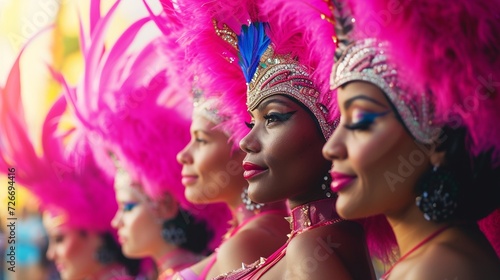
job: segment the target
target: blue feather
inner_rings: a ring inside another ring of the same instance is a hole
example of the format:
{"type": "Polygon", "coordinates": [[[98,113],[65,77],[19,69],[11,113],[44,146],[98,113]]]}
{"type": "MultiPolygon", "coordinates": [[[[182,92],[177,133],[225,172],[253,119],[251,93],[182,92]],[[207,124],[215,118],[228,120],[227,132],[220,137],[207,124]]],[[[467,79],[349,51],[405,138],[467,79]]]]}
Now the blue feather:
{"type": "Polygon", "coordinates": [[[266,35],[267,23],[255,22],[257,23],[251,23],[249,26],[243,25],[241,33],[238,37],[239,58],[239,64],[244,74],[247,84],[251,81],[259,65],[261,56],[262,56],[271,42],[270,38],[266,35]]]}

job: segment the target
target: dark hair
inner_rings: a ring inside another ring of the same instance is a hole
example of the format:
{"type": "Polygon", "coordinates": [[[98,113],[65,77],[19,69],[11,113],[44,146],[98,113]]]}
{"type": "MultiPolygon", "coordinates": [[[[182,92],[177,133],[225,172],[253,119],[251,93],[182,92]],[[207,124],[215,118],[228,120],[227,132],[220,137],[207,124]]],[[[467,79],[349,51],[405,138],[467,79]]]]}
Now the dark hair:
{"type": "Polygon", "coordinates": [[[141,265],[141,259],[130,259],[124,256],[122,252],[121,247],[116,241],[112,234],[107,232],[100,235],[103,240],[103,244],[101,249],[110,253],[113,260],[123,265],[127,270],[128,274],[135,277],[139,274],[141,265]]]}
{"type": "MultiPolygon", "coordinates": [[[[185,233],[185,239],[177,245],[184,249],[188,250],[194,253],[207,255],[211,253],[208,249],[208,245],[214,235],[213,231],[209,229],[208,225],[204,221],[197,219],[189,212],[183,209],[179,209],[177,215],[173,218],[164,222],[163,227],[164,232],[167,228],[180,229],[183,235],[185,233]]],[[[173,242],[167,238],[163,235],[165,240],[168,242],[173,242]]]]}
{"type": "Polygon", "coordinates": [[[456,128],[445,126],[440,137],[444,141],[436,147],[436,151],[441,152],[445,152],[445,161],[443,167],[447,169],[452,174],[458,185],[457,208],[453,216],[454,220],[465,222],[475,222],[491,213],[496,209],[500,207],[500,166],[494,166],[492,160],[492,151],[485,152],[473,157],[467,147],[468,141],[472,141],[467,136],[466,129],[462,127],[456,128]]]}

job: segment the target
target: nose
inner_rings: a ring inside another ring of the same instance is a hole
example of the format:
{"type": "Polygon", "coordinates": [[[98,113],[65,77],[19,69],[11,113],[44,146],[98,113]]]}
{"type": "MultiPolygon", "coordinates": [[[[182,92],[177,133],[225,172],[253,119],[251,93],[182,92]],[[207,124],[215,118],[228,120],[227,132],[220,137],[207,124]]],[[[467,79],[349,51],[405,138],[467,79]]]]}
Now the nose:
{"type": "Polygon", "coordinates": [[[49,243],[49,245],[46,252],[46,256],[48,260],[53,261],[55,260],[55,254],[52,242],[51,240],[49,243]]]}
{"type": "Polygon", "coordinates": [[[255,134],[256,134],[255,129],[249,132],[245,137],[240,140],[239,145],[240,149],[246,153],[256,153],[260,151],[261,147],[260,143],[257,138],[255,134]]]}
{"type": "Polygon", "coordinates": [[[345,143],[345,132],[343,127],[339,126],[328,140],[323,147],[322,151],[324,158],[330,161],[337,160],[346,159],[348,154],[347,149],[345,143]]]}
{"type": "Polygon", "coordinates": [[[190,152],[189,148],[191,144],[187,144],[177,155],[176,158],[179,163],[183,165],[190,164],[194,163],[193,162],[193,158],[190,152]]]}
{"type": "Polygon", "coordinates": [[[116,229],[118,229],[122,224],[122,218],[123,212],[120,210],[118,210],[113,218],[111,222],[111,226],[116,229]]]}

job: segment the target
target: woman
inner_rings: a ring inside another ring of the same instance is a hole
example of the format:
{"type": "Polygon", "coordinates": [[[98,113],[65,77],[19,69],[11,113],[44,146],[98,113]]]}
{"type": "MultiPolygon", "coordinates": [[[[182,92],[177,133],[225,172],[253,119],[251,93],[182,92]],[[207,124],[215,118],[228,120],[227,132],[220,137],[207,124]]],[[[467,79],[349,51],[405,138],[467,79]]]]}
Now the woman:
{"type": "MultiPolygon", "coordinates": [[[[499,40],[498,3],[480,1],[463,3],[459,1],[445,4],[421,1],[406,5],[378,35],[389,42],[373,39],[361,39],[348,47],[340,61],[336,63],[332,75],[332,88],[338,88],[338,103],[342,116],[339,126],[323,149],[326,158],[332,160],[332,190],[338,193],[337,212],[348,220],[384,213],[394,230],[401,254],[399,261],[383,275],[381,279],[498,279],[500,275],[499,259],[475,222],[499,208],[499,189],[498,150],[500,146],[498,131],[490,128],[483,130],[485,123],[497,122],[498,114],[492,105],[500,103],[498,96],[491,95],[477,101],[478,111],[465,112],[449,105],[463,106],[470,94],[479,93],[476,78],[482,75],[496,73],[500,63],[499,40]]],[[[374,1],[367,10],[358,10],[358,36],[361,38],[369,22],[364,16],[381,10],[381,3],[374,1]]]]}
{"type": "Polygon", "coordinates": [[[174,273],[199,261],[208,250],[208,243],[213,233],[207,229],[207,226],[192,214],[179,205],[179,201],[172,194],[172,190],[167,189],[153,197],[147,195],[140,180],[133,180],[128,172],[123,169],[119,168],[115,177],[115,185],[116,197],[119,208],[111,223],[118,231],[119,240],[125,255],[131,257],[150,257],[155,261],[159,274],[157,279],[169,279],[174,273]]]}
{"type": "Polygon", "coordinates": [[[14,176],[13,180],[28,188],[38,198],[44,211],[43,222],[49,237],[49,246],[46,254],[49,260],[54,261],[62,279],[134,279],[139,270],[139,261],[132,261],[124,257],[115,239],[116,233],[110,226],[111,219],[117,208],[112,187],[112,180],[98,168],[91,150],[88,138],[79,130],[64,134],[57,130],[60,119],[67,106],[62,96],[54,103],[45,119],[42,131],[42,155],[38,156],[28,134],[24,119],[20,93],[19,56],[10,73],[5,91],[1,91],[2,102],[7,110],[2,110],[0,119],[2,123],[0,136],[0,167],[9,176],[14,176]]]}
{"type": "MultiPolygon", "coordinates": [[[[88,134],[93,136],[95,150],[101,154],[111,154],[117,161],[116,168],[108,155],[101,157],[100,162],[106,170],[114,171],[116,196],[119,208],[111,224],[117,229],[124,254],[130,257],[151,257],[156,263],[160,279],[168,279],[177,271],[199,261],[203,255],[210,253],[220,242],[221,235],[216,230],[228,221],[224,217],[226,209],[216,206],[195,207],[186,201],[181,182],[181,167],[176,161],[176,154],[189,139],[189,114],[191,105],[180,97],[177,91],[182,87],[183,80],[180,69],[175,62],[183,59],[180,51],[176,49],[173,39],[160,37],[148,42],[140,52],[130,52],[123,42],[132,42],[141,27],[150,19],[146,18],[135,22],[127,28],[110,49],[103,54],[105,32],[95,32],[87,44],[85,77],[76,90],[67,90],[67,96],[73,103],[75,114],[88,134]],[[73,91],[78,93],[86,95],[73,95],[73,91]]],[[[94,23],[100,31],[106,28],[118,1],[105,16],[94,23]]]]}
{"type": "Polygon", "coordinates": [[[268,256],[285,242],[289,226],[284,218],[288,212],[285,204],[281,202],[268,205],[257,204],[250,201],[246,193],[247,184],[243,177],[243,169],[241,168],[242,152],[232,150],[232,144],[228,142],[229,136],[215,127],[217,125],[209,121],[204,116],[194,113],[191,129],[192,140],[178,155],[179,161],[183,163],[183,182],[186,187],[186,197],[193,203],[202,204],[216,202],[223,202],[227,204],[233,215],[232,227],[228,232],[223,243],[212,256],[193,266],[188,270],[181,272],[178,279],[190,279],[196,275],[197,279],[210,279],[222,273],[241,267],[241,263],[250,263],[262,256],[268,256]]]}
{"type": "Polygon", "coordinates": [[[49,246],[46,255],[49,260],[55,262],[56,267],[62,279],[144,279],[139,277],[135,278],[139,270],[138,261],[128,260],[122,255],[119,246],[111,233],[100,233],[93,230],[89,230],[80,228],[74,228],[64,223],[59,224],[61,215],[55,214],[46,214],[43,220],[44,224],[49,236],[49,246]]]}
{"type": "MultiPolygon", "coordinates": [[[[332,279],[373,279],[374,275],[367,249],[363,229],[358,223],[345,221],[339,217],[332,206],[336,199],[328,190],[329,179],[328,172],[330,164],[321,157],[321,149],[335,126],[327,109],[329,92],[328,85],[329,68],[333,57],[333,25],[321,19],[321,14],[332,16],[326,2],[282,1],[264,1],[246,9],[251,11],[257,9],[260,13],[238,22],[253,22],[248,26],[244,25],[237,39],[239,50],[239,61],[247,82],[247,104],[252,120],[248,125],[251,130],[240,142],[240,148],[247,153],[243,163],[244,175],[249,183],[249,197],[256,202],[265,203],[287,199],[292,212],[290,221],[291,231],[287,243],[266,260],[261,260],[246,269],[222,275],[217,279],[332,279]],[[314,41],[309,39],[312,34],[330,36],[329,39],[314,41]],[[260,17],[270,24],[256,22],[260,17]]],[[[242,98],[232,92],[223,98],[228,100],[242,98]]],[[[233,11],[241,11],[240,6],[233,11]]]]}
{"type": "MultiPolygon", "coordinates": [[[[230,208],[233,216],[232,228],[227,232],[224,242],[211,256],[179,274],[177,279],[211,279],[221,274],[241,267],[242,263],[250,263],[261,257],[267,257],[285,243],[289,225],[284,218],[289,214],[284,200],[264,205],[252,202],[247,195],[248,184],[243,175],[242,161],[245,154],[238,148],[238,142],[249,129],[243,124],[248,117],[243,99],[233,101],[230,106],[220,103],[217,97],[228,91],[245,92],[244,78],[237,65],[228,61],[222,54],[236,55],[237,49],[232,45],[221,39],[215,29],[206,29],[204,25],[202,31],[192,28],[185,32],[187,37],[194,41],[186,44],[187,53],[193,54],[190,61],[190,71],[195,77],[193,82],[195,97],[191,128],[191,140],[177,156],[178,160],[183,166],[183,181],[186,198],[193,203],[200,204],[223,202],[230,208]],[[210,97],[205,99],[209,92],[214,94],[210,97]]],[[[204,4],[200,14],[189,8],[190,13],[203,17],[203,13],[210,13],[206,9],[210,9],[210,4],[204,4]]],[[[181,10],[187,11],[186,2],[181,2],[181,10]]]]}

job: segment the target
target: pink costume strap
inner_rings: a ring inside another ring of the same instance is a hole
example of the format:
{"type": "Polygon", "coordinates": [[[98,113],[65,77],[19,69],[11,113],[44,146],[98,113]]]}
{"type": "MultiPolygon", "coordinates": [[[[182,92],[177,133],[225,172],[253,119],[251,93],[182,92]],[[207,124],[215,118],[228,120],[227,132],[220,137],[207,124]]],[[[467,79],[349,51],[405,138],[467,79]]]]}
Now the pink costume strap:
{"type": "Polygon", "coordinates": [[[202,280],[206,279],[207,275],[214,265],[217,259],[217,254],[218,250],[216,249],[207,265],[204,268],[199,276],[198,280],[199,279],[202,280]]]}
{"type": "Polygon", "coordinates": [[[170,268],[164,271],[158,276],[158,280],[167,280],[176,279],[173,277],[177,275],[174,273],[177,273],[183,277],[182,279],[187,280],[194,280],[198,279],[196,275],[190,268],[194,263],[184,263],[179,265],[172,268],[170,268]],[[184,277],[185,274],[187,274],[188,278],[184,277]]]}
{"type": "MultiPolygon", "coordinates": [[[[287,210],[285,209],[275,209],[271,210],[263,211],[252,216],[243,221],[243,222],[234,228],[230,233],[226,239],[226,240],[230,238],[236,234],[239,230],[249,223],[260,217],[264,215],[273,214],[287,214],[287,210]]],[[[209,272],[215,263],[217,259],[217,254],[218,250],[216,249],[208,264],[205,267],[201,273],[199,277],[199,279],[206,279],[207,276],[209,272]]]]}
{"type": "Polygon", "coordinates": [[[238,270],[220,276],[214,279],[242,279],[258,279],[263,275],[277,263],[286,255],[286,250],[288,245],[293,238],[303,232],[311,230],[320,227],[334,224],[343,221],[343,219],[339,217],[335,210],[335,197],[326,199],[315,201],[296,207],[291,211],[291,217],[287,219],[291,225],[292,231],[288,240],[285,244],[268,258],[266,259],[263,258],[255,263],[238,270]]]}
{"type": "Polygon", "coordinates": [[[197,280],[201,278],[192,270],[193,269],[187,268],[183,270],[174,275],[174,279],[178,279],[180,276],[180,279],[187,280],[197,280]],[[175,278],[176,277],[178,278],[175,278]]]}

